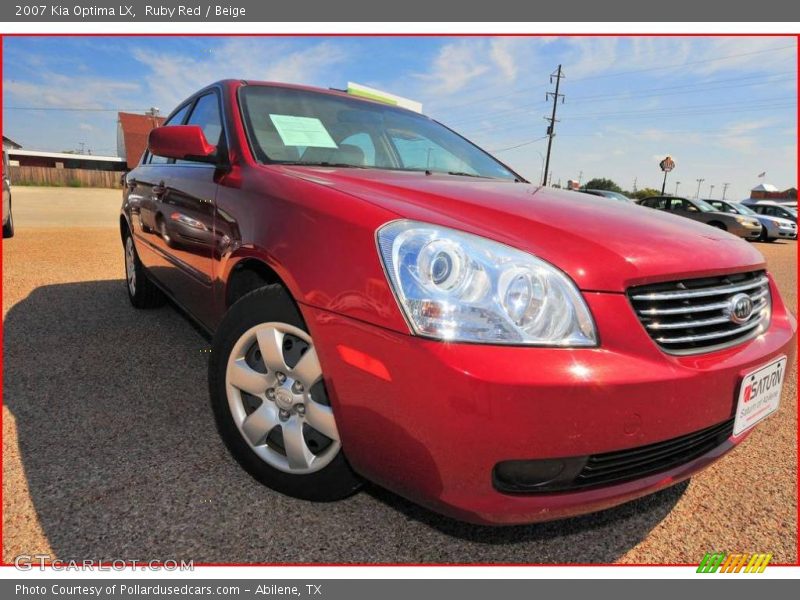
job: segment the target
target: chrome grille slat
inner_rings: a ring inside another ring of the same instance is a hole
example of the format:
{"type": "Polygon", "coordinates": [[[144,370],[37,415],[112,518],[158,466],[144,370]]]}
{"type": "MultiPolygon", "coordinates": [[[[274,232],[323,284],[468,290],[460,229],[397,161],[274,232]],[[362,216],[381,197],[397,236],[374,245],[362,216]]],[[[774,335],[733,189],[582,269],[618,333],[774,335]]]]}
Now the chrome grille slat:
{"type": "MultiPolygon", "coordinates": [[[[640,315],[651,316],[673,315],[697,312],[704,312],[723,309],[727,307],[727,301],[725,302],[718,302],[707,304],[686,306],[684,307],[660,309],[645,309],[638,311],[640,315]]],[[[754,294],[749,294],[752,300],[756,301],[766,297],[769,293],[766,289],[762,291],[754,294]]]]}
{"type": "Polygon", "coordinates": [[[655,338],[659,343],[666,343],[671,344],[692,342],[709,340],[736,335],[742,332],[748,331],[758,326],[765,317],[760,314],[757,318],[735,329],[718,332],[714,332],[706,334],[701,334],[688,336],[667,338],[663,337],[655,338]]]}
{"type": "Polygon", "coordinates": [[[710,351],[738,344],[758,335],[768,326],[771,308],[768,277],[762,271],[669,282],[631,288],[628,294],[634,309],[648,334],[664,351],[674,354],[690,354],[710,351]],[[731,304],[733,297],[747,295],[753,304],[750,316],[741,322],[733,320],[731,304]]]}
{"type": "Polygon", "coordinates": [[[657,300],[675,300],[731,294],[763,286],[769,282],[765,276],[755,281],[739,285],[730,285],[694,290],[662,292],[634,295],[631,299],[636,300],[652,301],[657,300]]]}
{"type": "MultiPolygon", "coordinates": [[[[707,319],[679,321],[668,323],[649,323],[645,325],[649,329],[660,330],[681,329],[710,326],[715,324],[730,323],[730,318],[726,315],[707,319]]],[[[755,312],[762,310],[766,306],[766,302],[764,301],[754,305],[753,310],[755,312]]]]}

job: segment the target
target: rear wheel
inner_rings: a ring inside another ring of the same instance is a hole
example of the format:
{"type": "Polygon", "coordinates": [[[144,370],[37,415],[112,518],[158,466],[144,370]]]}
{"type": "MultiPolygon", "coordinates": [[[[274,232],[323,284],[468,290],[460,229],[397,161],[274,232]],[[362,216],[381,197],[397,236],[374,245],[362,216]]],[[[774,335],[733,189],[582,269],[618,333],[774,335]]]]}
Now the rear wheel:
{"type": "Polygon", "coordinates": [[[129,300],[134,307],[142,309],[156,308],[163,305],[166,299],[164,295],[149,278],[138,256],[132,236],[129,231],[126,231],[124,242],[125,263],[127,288],[129,300]]]}
{"type": "Polygon", "coordinates": [[[222,321],[214,338],[209,366],[209,390],[218,430],[232,455],[255,479],[277,491],[298,498],[319,501],[337,500],[352,494],[360,487],[360,480],[347,463],[342,452],[335,416],[329,402],[315,346],[294,303],[282,286],[274,284],[250,292],[236,302],[222,321]]]}

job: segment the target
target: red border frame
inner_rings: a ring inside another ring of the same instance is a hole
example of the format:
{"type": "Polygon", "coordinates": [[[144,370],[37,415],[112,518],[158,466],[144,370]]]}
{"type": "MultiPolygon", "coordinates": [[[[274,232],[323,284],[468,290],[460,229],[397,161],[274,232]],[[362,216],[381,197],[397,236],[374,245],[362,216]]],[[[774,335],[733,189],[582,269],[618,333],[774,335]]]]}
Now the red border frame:
{"type": "MultiPolygon", "coordinates": [[[[796,57],[798,73],[800,79],[800,36],[796,33],[720,33],[716,34],[702,33],[577,33],[532,32],[528,33],[386,33],[380,34],[362,33],[226,33],[182,32],[178,33],[84,33],[78,34],[48,33],[0,34],[0,101],[3,97],[3,53],[5,38],[22,37],[280,37],[308,38],[313,37],[405,37],[409,38],[428,37],[453,38],[474,37],[537,37],[542,36],[567,37],[701,37],[794,38],[797,44],[796,57]]],[[[694,563],[509,563],[194,563],[194,567],[321,567],[326,566],[349,567],[582,567],[593,566],[630,567],[697,567],[694,563]]],[[[776,567],[800,566],[800,475],[797,482],[796,558],[794,563],[769,563],[776,567]]],[[[797,406],[798,423],[796,439],[798,460],[800,461],[800,405],[797,406]]],[[[3,468],[0,462],[0,519],[3,515],[3,468]]],[[[3,390],[3,352],[0,350],[0,392],[3,390]]],[[[0,433],[2,437],[3,415],[2,394],[0,393],[0,433]]],[[[800,101],[797,116],[797,142],[800,138],[800,101]]],[[[797,182],[800,171],[800,151],[797,158],[795,178],[797,182]]],[[[0,549],[3,541],[3,521],[0,520],[0,549]]],[[[0,556],[0,567],[14,567],[8,563],[0,556]]],[[[0,273],[3,265],[2,241],[0,243],[0,273]]],[[[0,322],[0,345],[3,340],[4,325],[0,322]]],[[[2,113],[0,109],[0,132],[3,128],[2,113]]],[[[2,294],[3,283],[0,277],[0,298],[2,294]]],[[[798,87],[798,100],[800,100],[800,87],[798,87]]]]}

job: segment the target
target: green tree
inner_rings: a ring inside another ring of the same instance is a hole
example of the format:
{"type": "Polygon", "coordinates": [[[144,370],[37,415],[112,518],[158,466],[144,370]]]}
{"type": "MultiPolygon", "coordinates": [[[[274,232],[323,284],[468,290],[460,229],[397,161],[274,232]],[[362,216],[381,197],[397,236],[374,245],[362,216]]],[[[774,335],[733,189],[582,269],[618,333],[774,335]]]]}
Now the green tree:
{"type": "Polygon", "coordinates": [[[621,193],[623,190],[612,180],[605,178],[594,178],[587,182],[583,187],[585,189],[591,189],[604,190],[616,192],[621,193]]]}
{"type": "Polygon", "coordinates": [[[629,193],[628,196],[632,198],[639,199],[660,195],[660,190],[651,188],[644,188],[638,190],[634,193],[629,193]]]}

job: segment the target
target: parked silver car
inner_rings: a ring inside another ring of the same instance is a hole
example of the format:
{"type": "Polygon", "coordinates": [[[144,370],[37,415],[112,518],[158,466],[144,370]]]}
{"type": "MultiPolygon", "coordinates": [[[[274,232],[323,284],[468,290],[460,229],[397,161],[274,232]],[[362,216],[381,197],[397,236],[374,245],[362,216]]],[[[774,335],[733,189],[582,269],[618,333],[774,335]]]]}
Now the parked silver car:
{"type": "Polygon", "coordinates": [[[796,207],[792,207],[790,203],[780,203],[773,201],[760,201],[746,200],[742,202],[756,213],[786,219],[797,223],[797,211],[796,207]]]}
{"type": "Polygon", "coordinates": [[[760,238],[762,227],[759,221],[754,217],[730,214],[718,211],[706,202],[699,199],[691,199],[669,196],[655,196],[641,200],[640,205],[668,212],[705,223],[711,226],[725,230],[740,237],[750,240],[760,238]]]}
{"type": "Polygon", "coordinates": [[[705,201],[721,212],[746,216],[757,218],[762,226],[762,232],[759,240],[767,242],[771,242],[777,239],[797,239],[797,224],[790,220],[765,214],[760,214],[754,211],[749,207],[741,203],[724,200],[714,200],[710,199],[705,201]]]}
{"type": "Polygon", "coordinates": [[[3,151],[2,176],[2,194],[3,238],[9,238],[14,236],[14,227],[11,203],[11,190],[9,174],[9,168],[8,153],[3,151]]]}

